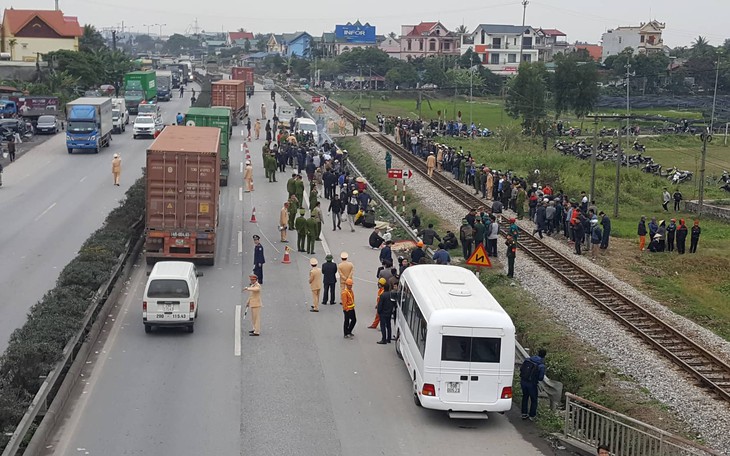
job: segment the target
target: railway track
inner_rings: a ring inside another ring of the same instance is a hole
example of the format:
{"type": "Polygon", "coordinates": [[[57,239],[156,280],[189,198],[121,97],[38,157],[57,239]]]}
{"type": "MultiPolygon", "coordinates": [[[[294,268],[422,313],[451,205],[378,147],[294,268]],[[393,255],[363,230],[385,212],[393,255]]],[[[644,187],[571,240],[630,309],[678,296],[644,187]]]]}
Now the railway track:
{"type": "MultiPolygon", "coordinates": [[[[714,392],[721,398],[730,402],[730,365],[717,357],[647,309],[636,303],[590,272],[586,270],[555,249],[545,244],[524,229],[520,228],[519,245],[527,254],[554,274],[570,287],[584,295],[588,299],[698,381],[699,385],[706,387],[714,392]]],[[[378,133],[373,125],[368,125],[367,129],[372,139],[385,148],[419,174],[466,208],[471,208],[487,205],[485,201],[477,197],[453,180],[438,172],[428,178],[425,162],[382,134],[378,133]]],[[[327,105],[351,121],[358,119],[356,115],[332,100],[327,100],[327,105]]],[[[502,226],[506,226],[504,217],[501,217],[502,226]]]]}

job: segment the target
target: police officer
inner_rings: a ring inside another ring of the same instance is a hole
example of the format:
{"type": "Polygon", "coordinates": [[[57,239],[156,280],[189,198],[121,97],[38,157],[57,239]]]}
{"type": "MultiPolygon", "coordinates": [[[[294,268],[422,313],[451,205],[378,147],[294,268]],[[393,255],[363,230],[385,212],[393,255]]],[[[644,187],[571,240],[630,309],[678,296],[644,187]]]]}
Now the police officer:
{"type": "Polygon", "coordinates": [[[324,291],[322,299],[322,305],[327,305],[328,295],[329,293],[329,305],[335,305],[335,286],[337,282],[336,275],[338,271],[337,265],[333,261],[333,256],[329,254],[325,257],[326,262],[321,267],[324,291]]]}
{"type": "Polygon", "coordinates": [[[311,267],[309,275],[309,281],[310,287],[312,294],[312,304],[309,312],[318,312],[319,299],[322,286],[323,280],[322,270],[318,266],[318,262],[316,258],[311,258],[310,263],[311,267]]]}
{"type": "Polygon", "coordinates": [[[262,306],[261,298],[260,294],[261,288],[256,275],[250,275],[250,285],[243,290],[250,293],[246,305],[251,311],[252,316],[251,317],[253,329],[249,331],[249,336],[260,336],[260,310],[262,306]]]}
{"type": "Polygon", "coordinates": [[[315,242],[317,238],[318,219],[316,218],[316,214],[310,213],[310,218],[306,219],[306,229],[307,251],[308,254],[315,254],[315,242]]]}
{"type": "Polygon", "coordinates": [[[338,265],[338,271],[340,278],[341,293],[345,290],[346,284],[347,279],[354,279],[354,265],[348,259],[348,253],[343,251],[341,254],[341,261],[338,265]]]}
{"type": "Polygon", "coordinates": [[[280,211],[279,225],[278,228],[280,232],[280,240],[283,244],[288,242],[287,237],[287,229],[289,213],[289,206],[290,204],[287,200],[280,211]]]}
{"type": "Polygon", "coordinates": [[[306,218],[304,217],[305,209],[299,209],[299,217],[297,217],[294,223],[297,233],[297,248],[298,252],[306,252],[305,248],[307,225],[306,218]]]}
{"type": "Polygon", "coordinates": [[[511,235],[508,235],[505,243],[507,247],[508,270],[507,277],[513,278],[514,274],[514,267],[516,255],[516,247],[517,249],[516,243],[513,239],[511,235]]]}
{"type": "Polygon", "coordinates": [[[253,235],[254,245],[255,243],[254,252],[254,265],[253,272],[258,278],[258,283],[263,285],[263,265],[265,262],[263,246],[260,243],[260,235],[253,235]]]}
{"type": "Polygon", "coordinates": [[[295,194],[299,202],[301,208],[302,207],[304,206],[304,183],[302,179],[301,175],[297,175],[294,185],[295,190],[295,194]]]}

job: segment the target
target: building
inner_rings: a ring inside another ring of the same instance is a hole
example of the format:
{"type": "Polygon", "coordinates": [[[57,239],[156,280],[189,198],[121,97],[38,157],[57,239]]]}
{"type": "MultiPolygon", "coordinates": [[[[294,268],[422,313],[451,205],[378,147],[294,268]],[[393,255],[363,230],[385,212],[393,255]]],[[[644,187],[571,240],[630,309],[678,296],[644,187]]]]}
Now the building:
{"type": "Polygon", "coordinates": [[[268,39],[266,43],[266,51],[270,54],[274,53],[278,54],[282,54],[283,47],[282,42],[283,44],[283,34],[271,34],[268,39]]]}
{"type": "Polygon", "coordinates": [[[267,52],[281,55],[283,57],[292,57],[307,58],[311,57],[311,49],[315,42],[310,34],[306,32],[294,32],[296,33],[273,34],[269,36],[266,46],[267,52]]]}
{"type": "Polygon", "coordinates": [[[378,47],[381,50],[387,53],[391,57],[396,58],[400,58],[401,45],[399,40],[393,36],[388,35],[383,37],[383,40],[379,42],[378,47]]]}
{"type": "Polygon", "coordinates": [[[72,16],[65,16],[60,10],[19,10],[11,8],[4,11],[0,35],[0,51],[9,53],[12,61],[36,61],[39,55],[54,51],[63,50],[79,51],[79,38],[83,33],[77,18],[72,16]]]}
{"type": "Polygon", "coordinates": [[[596,62],[602,62],[602,53],[603,49],[602,46],[594,44],[576,42],[572,45],[570,45],[568,51],[571,52],[585,51],[596,62]]]}
{"type": "Polygon", "coordinates": [[[461,53],[464,54],[469,48],[478,55],[482,66],[499,75],[511,75],[517,73],[520,61],[527,62],[535,62],[539,60],[542,45],[538,45],[544,37],[539,31],[529,26],[520,26],[492,24],[480,24],[472,33],[463,35],[461,41],[461,53]]]}
{"type": "Polygon", "coordinates": [[[317,40],[317,46],[320,50],[322,56],[329,57],[333,57],[356,48],[376,47],[384,38],[376,35],[376,28],[368,23],[362,24],[358,21],[354,23],[348,23],[344,25],[335,25],[335,32],[326,32],[317,40]]]}
{"type": "Polygon", "coordinates": [[[227,46],[232,47],[243,47],[248,39],[249,43],[254,40],[254,34],[251,32],[241,31],[236,32],[228,32],[226,36],[226,42],[227,46]]]}
{"type": "Polygon", "coordinates": [[[537,32],[536,44],[539,52],[538,57],[538,61],[551,62],[556,54],[565,53],[568,49],[569,45],[567,41],[567,35],[559,30],[555,29],[546,29],[540,28],[537,32]]]}
{"type": "Polygon", "coordinates": [[[668,53],[669,49],[663,44],[662,33],[666,24],[654,20],[647,23],[642,23],[638,26],[620,27],[606,31],[602,36],[602,61],[612,55],[617,55],[627,48],[632,48],[636,53],[645,54],[650,54],[659,52],[668,53]]]}
{"type": "Polygon", "coordinates": [[[403,25],[401,29],[400,46],[400,58],[404,60],[421,57],[426,57],[444,55],[451,55],[458,56],[460,43],[459,36],[455,33],[448,30],[444,25],[439,22],[422,22],[417,25],[403,25]]]}

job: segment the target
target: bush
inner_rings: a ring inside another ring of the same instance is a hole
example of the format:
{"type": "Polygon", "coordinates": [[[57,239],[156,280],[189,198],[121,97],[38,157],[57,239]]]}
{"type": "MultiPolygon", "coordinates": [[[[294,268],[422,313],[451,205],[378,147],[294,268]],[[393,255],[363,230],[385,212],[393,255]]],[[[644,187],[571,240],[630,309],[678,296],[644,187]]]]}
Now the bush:
{"type": "Polygon", "coordinates": [[[109,280],[120,255],[125,251],[125,244],[136,234],[133,225],[143,216],[145,204],[145,185],[143,176],[129,189],[124,200],[107,217],[102,228],[93,233],[82,246],[77,256],[62,270],[54,289],[50,290],[30,309],[27,322],[12,333],[7,349],[0,359],[0,448],[4,448],[8,441],[8,433],[12,433],[46,377],[62,357],[64,347],[81,328],[85,316],[99,287],[109,280]]]}

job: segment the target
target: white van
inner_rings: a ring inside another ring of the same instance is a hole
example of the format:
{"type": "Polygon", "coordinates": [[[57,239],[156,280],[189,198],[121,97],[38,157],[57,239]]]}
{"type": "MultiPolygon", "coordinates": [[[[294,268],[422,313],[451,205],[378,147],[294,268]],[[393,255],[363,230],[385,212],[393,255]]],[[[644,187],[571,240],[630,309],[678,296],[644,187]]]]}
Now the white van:
{"type": "Polygon", "coordinates": [[[142,308],[142,317],[146,333],[151,332],[153,326],[178,327],[186,327],[191,334],[194,330],[194,324],[198,312],[199,284],[198,277],[202,276],[202,273],[198,273],[194,264],[190,262],[178,261],[166,261],[156,263],[149,275],[144,294],[142,308]]]}
{"type": "Polygon", "coordinates": [[[309,133],[313,134],[314,142],[319,145],[319,138],[318,129],[316,123],[312,120],[308,118],[304,117],[300,117],[295,121],[294,130],[296,132],[309,133]]]}

